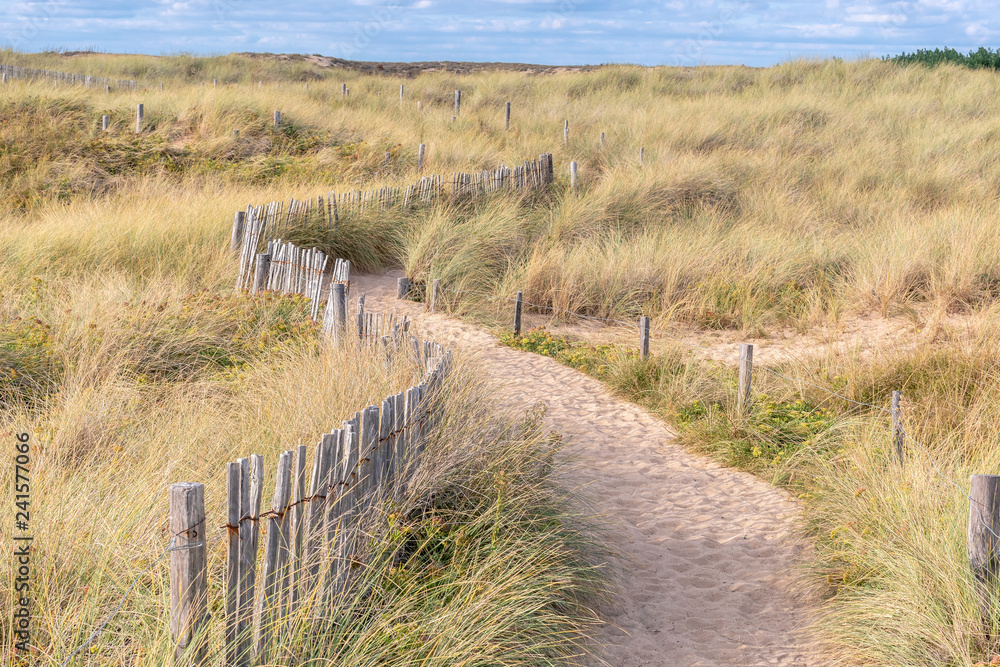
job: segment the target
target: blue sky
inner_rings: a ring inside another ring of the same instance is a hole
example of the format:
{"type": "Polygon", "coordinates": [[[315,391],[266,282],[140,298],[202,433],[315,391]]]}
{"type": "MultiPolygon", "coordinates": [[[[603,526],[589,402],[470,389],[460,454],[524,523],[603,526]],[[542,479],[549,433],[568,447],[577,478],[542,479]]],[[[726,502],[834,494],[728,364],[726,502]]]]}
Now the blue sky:
{"type": "Polygon", "coordinates": [[[319,54],[350,59],[383,61],[446,60],[526,62],[548,64],[592,64],[624,62],[652,65],[741,64],[763,66],[798,57],[836,56],[854,58],[945,45],[963,50],[996,44],[1000,28],[995,5],[978,0],[878,0],[758,1],[625,0],[614,3],[585,0],[504,0],[485,2],[454,0],[343,0],[335,3],[310,0],[283,2],[255,0],[7,0],[0,14],[0,44],[26,51],[91,48],[110,52],[215,54],[242,51],[319,54]]]}

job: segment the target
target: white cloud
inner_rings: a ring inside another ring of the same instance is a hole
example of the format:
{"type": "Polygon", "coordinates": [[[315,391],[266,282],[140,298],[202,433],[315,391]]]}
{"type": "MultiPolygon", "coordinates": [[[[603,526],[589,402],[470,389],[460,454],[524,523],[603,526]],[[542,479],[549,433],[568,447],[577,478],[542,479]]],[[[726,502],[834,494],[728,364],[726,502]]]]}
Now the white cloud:
{"type": "Polygon", "coordinates": [[[900,23],[906,21],[908,17],[904,14],[848,14],[845,18],[846,21],[858,23],[900,23]]]}
{"type": "Polygon", "coordinates": [[[996,34],[996,31],[988,28],[982,23],[971,23],[966,26],[964,31],[969,37],[978,38],[986,38],[996,34]]]}
{"type": "Polygon", "coordinates": [[[814,38],[819,37],[854,37],[859,35],[861,31],[859,27],[855,26],[846,26],[840,23],[834,24],[801,24],[784,26],[806,37],[814,38]]]}
{"type": "Polygon", "coordinates": [[[417,0],[412,6],[413,9],[425,9],[433,6],[432,0],[417,0]]]}

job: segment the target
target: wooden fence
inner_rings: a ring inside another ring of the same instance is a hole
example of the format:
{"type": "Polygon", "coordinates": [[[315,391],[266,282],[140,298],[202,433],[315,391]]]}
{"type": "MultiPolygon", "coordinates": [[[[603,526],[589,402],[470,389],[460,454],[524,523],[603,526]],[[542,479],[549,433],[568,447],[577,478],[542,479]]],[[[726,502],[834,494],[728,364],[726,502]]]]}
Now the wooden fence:
{"type": "Polygon", "coordinates": [[[319,304],[328,293],[331,285],[339,283],[349,286],[350,278],[350,261],[336,258],[331,268],[329,264],[330,257],[316,248],[301,248],[290,242],[284,242],[280,239],[269,239],[264,253],[256,253],[260,237],[260,225],[252,224],[241,243],[239,271],[236,285],[237,289],[248,290],[254,293],[264,290],[278,291],[285,294],[302,294],[312,300],[311,319],[316,320],[319,313],[319,304]],[[329,266],[332,270],[328,277],[327,270],[329,266]]]}
{"type": "Polygon", "coordinates": [[[370,210],[410,209],[415,206],[436,203],[449,197],[453,200],[472,199],[503,191],[526,192],[545,187],[555,179],[552,154],[541,154],[538,159],[513,168],[502,165],[496,169],[473,173],[453,173],[448,188],[444,176],[426,176],[408,187],[388,187],[365,191],[333,192],[307,200],[290,199],[286,207],[285,203],[276,201],[265,205],[249,205],[246,211],[237,212],[233,230],[233,247],[248,233],[254,233],[259,247],[289,230],[299,228],[310,222],[320,222],[333,230],[343,216],[358,217],[370,210]],[[255,223],[258,229],[250,230],[255,223]]]}
{"type": "Polygon", "coordinates": [[[35,80],[46,79],[71,85],[100,86],[133,91],[137,90],[137,82],[132,80],[120,80],[79,74],[20,67],[11,65],[0,64],[0,78],[4,82],[9,79],[35,80]]]}
{"type": "MultiPolygon", "coordinates": [[[[262,455],[252,455],[227,464],[225,600],[224,639],[225,665],[251,666],[274,660],[273,647],[285,633],[299,632],[294,619],[305,601],[312,605],[310,616],[317,619],[331,613],[351,589],[357,564],[372,560],[363,523],[368,509],[400,494],[419,463],[429,429],[438,418],[436,397],[452,366],[452,354],[430,340],[421,342],[408,334],[409,321],[365,312],[363,296],[358,300],[357,321],[361,340],[381,347],[386,355],[410,355],[424,370],[421,382],[364,409],[320,439],[314,451],[307,490],[307,446],[282,452],[274,469],[274,493],[268,511],[261,513],[266,474],[262,455]]],[[[175,542],[171,549],[171,629],[178,659],[182,654],[197,664],[207,659],[208,589],[206,526],[216,524],[205,517],[203,484],[186,482],[171,485],[170,523],[175,542]]]]}

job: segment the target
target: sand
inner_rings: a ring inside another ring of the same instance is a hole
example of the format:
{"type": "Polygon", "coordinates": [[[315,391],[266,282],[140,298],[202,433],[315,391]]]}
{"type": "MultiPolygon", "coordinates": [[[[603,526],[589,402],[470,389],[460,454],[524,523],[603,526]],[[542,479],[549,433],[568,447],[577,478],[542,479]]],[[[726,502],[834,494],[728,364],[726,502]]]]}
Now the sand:
{"type": "Polygon", "coordinates": [[[596,637],[608,665],[624,666],[819,665],[799,635],[811,606],[790,593],[788,583],[803,545],[797,534],[798,506],[787,494],[752,477],[681,449],[667,425],[639,407],[611,396],[601,383],[551,359],[499,346],[491,334],[446,316],[425,314],[423,305],[395,300],[397,272],[382,276],[361,276],[351,283],[352,298],[365,292],[368,311],[405,313],[416,319],[421,333],[447,346],[478,353],[491,374],[508,388],[508,397],[526,407],[539,403],[547,405],[547,425],[566,436],[576,461],[569,484],[581,489],[606,524],[611,543],[621,552],[609,565],[617,584],[615,606],[602,611],[607,622],[596,637]]]}

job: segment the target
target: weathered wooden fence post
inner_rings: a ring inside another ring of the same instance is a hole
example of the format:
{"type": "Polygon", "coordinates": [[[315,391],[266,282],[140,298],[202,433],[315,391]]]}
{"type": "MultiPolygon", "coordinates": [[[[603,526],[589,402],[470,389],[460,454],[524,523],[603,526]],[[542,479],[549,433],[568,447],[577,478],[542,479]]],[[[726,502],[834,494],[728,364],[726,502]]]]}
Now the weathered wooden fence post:
{"type": "Polygon", "coordinates": [[[306,470],[307,446],[300,445],[295,449],[293,497],[291,523],[292,535],[290,547],[291,551],[290,565],[287,578],[291,587],[290,595],[288,599],[289,609],[289,615],[294,614],[304,593],[303,586],[304,559],[303,552],[304,529],[306,488],[306,470]]]}
{"type": "Polygon", "coordinates": [[[505,123],[504,125],[505,131],[509,130],[511,111],[511,102],[505,102],[505,123]]]}
{"type": "Polygon", "coordinates": [[[261,664],[267,664],[272,637],[282,616],[282,606],[281,585],[283,580],[284,568],[287,563],[288,539],[288,518],[286,512],[290,500],[292,451],[285,451],[280,455],[276,473],[276,480],[270,515],[267,521],[266,543],[264,552],[263,593],[258,602],[259,608],[259,635],[257,645],[257,661],[261,664]]]}
{"type": "Polygon", "coordinates": [[[564,145],[568,145],[569,125],[568,119],[564,121],[564,145]]]}
{"type": "Polygon", "coordinates": [[[904,462],[904,452],[903,448],[904,442],[904,437],[901,424],[900,403],[901,395],[901,391],[892,391],[891,406],[890,411],[892,422],[893,441],[896,454],[900,467],[904,462]]]}
{"type": "Polygon", "coordinates": [[[280,128],[281,122],[281,111],[275,110],[273,118],[274,128],[276,129],[280,128]]]}
{"type": "Polygon", "coordinates": [[[245,222],[245,212],[241,211],[235,213],[231,237],[230,250],[231,252],[235,252],[241,248],[245,222]]]}
{"type": "Polygon", "coordinates": [[[102,131],[107,131],[110,123],[110,119],[108,115],[103,115],[102,118],[102,131]]]}
{"type": "Polygon", "coordinates": [[[418,170],[422,170],[423,168],[425,153],[425,144],[421,143],[418,148],[418,170]]]}
{"type": "Polygon", "coordinates": [[[605,147],[605,133],[601,131],[600,138],[600,148],[603,150],[605,147]]]}
{"type": "Polygon", "coordinates": [[[346,98],[347,94],[347,85],[346,83],[342,83],[342,97],[346,98]]]}
{"type": "Polygon", "coordinates": [[[175,644],[175,658],[179,659],[186,653],[193,664],[197,665],[205,661],[205,642],[192,646],[207,618],[207,599],[208,595],[206,533],[204,499],[204,484],[184,482],[171,485],[170,498],[170,529],[174,537],[170,558],[171,633],[175,644]]]}
{"type": "Polygon", "coordinates": [[[409,291],[410,286],[409,281],[407,277],[400,277],[397,281],[397,299],[405,299],[409,291]]]}
{"type": "Polygon", "coordinates": [[[137,134],[141,133],[143,124],[144,114],[144,105],[140,103],[137,105],[136,122],[136,132],[137,134]]]}
{"type": "Polygon", "coordinates": [[[213,78],[213,87],[217,87],[218,86],[218,82],[217,78],[213,78]]]}
{"type": "Polygon", "coordinates": [[[739,375],[739,385],[737,401],[738,410],[741,415],[745,415],[749,411],[751,391],[753,358],[753,345],[744,343],[740,348],[739,375]]]}
{"type": "Polygon", "coordinates": [[[572,192],[576,194],[577,188],[577,163],[574,161],[570,163],[570,176],[571,184],[570,182],[572,192]]]}
{"type": "Polygon", "coordinates": [[[429,308],[431,313],[434,313],[436,310],[436,303],[438,296],[440,281],[439,279],[434,279],[432,283],[432,288],[430,298],[430,304],[429,308]]]}
{"type": "Polygon", "coordinates": [[[227,552],[225,586],[225,652],[227,665],[237,665],[239,654],[239,618],[240,530],[241,478],[241,463],[230,461],[227,465],[227,519],[226,523],[227,537],[227,552]]]}
{"type": "Polygon", "coordinates": [[[641,316],[639,325],[640,333],[640,358],[646,360],[649,356],[649,345],[650,321],[648,316],[641,316]]]}
{"type": "Polygon", "coordinates": [[[639,166],[643,166],[644,152],[644,147],[640,147],[639,156],[639,166]]]}
{"type": "Polygon", "coordinates": [[[989,613],[996,595],[1000,571],[1000,491],[1000,475],[983,475],[971,475],[970,502],[967,548],[969,563],[977,582],[980,605],[986,617],[989,613]]]}
{"type": "Polygon", "coordinates": [[[454,92],[454,111],[456,116],[460,113],[461,100],[461,91],[457,89],[454,92]]]}
{"type": "Polygon", "coordinates": [[[404,86],[402,83],[400,86],[399,97],[401,102],[403,101],[404,97],[404,86]]]}
{"type": "Polygon", "coordinates": [[[256,257],[256,263],[255,267],[254,280],[251,293],[256,294],[262,291],[266,288],[268,279],[271,255],[267,253],[259,253],[256,257]]]}
{"type": "Polygon", "coordinates": [[[335,333],[335,339],[339,341],[344,340],[347,328],[347,317],[348,311],[346,287],[343,283],[336,283],[333,287],[332,299],[334,299],[335,333]]]}
{"type": "Polygon", "coordinates": [[[522,308],[523,298],[522,291],[518,291],[516,294],[515,305],[514,334],[516,336],[520,336],[522,325],[522,308]]]}

